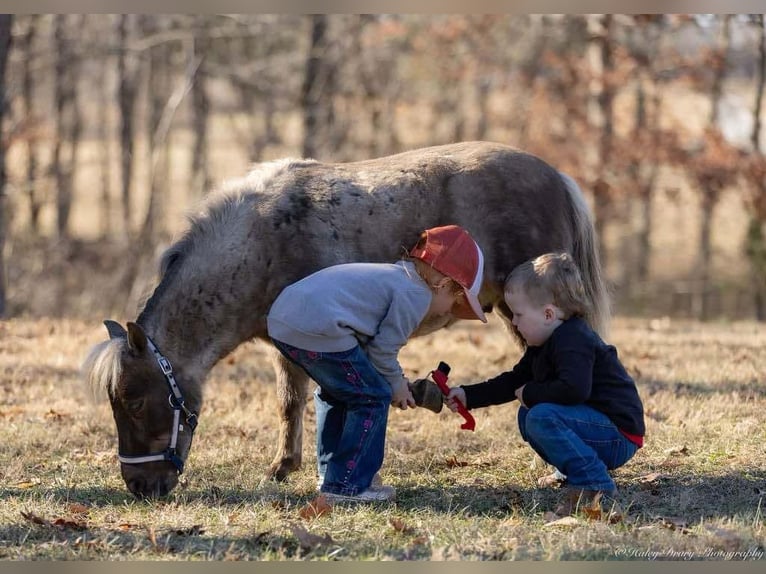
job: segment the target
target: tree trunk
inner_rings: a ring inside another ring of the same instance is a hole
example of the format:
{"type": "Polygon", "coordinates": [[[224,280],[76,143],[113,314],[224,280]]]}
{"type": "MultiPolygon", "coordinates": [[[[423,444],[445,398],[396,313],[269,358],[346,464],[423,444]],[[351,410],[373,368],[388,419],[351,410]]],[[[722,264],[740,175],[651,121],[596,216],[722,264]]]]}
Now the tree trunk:
{"type": "Polygon", "coordinates": [[[613,15],[607,14],[601,18],[601,24],[603,31],[600,44],[601,75],[600,90],[597,96],[597,100],[601,118],[599,150],[599,185],[594,185],[594,212],[596,229],[598,237],[602,266],[607,267],[607,251],[605,243],[605,226],[611,215],[611,201],[610,190],[611,186],[608,174],[611,159],[614,131],[614,116],[613,111],[614,89],[611,77],[614,67],[614,52],[612,32],[613,15]]]}
{"type": "Polygon", "coordinates": [[[134,142],[134,115],[137,87],[137,74],[134,57],[129,53],[128,42],[130,21],[131,15],[120,15],[117,23],[118,49],[118,93],[120,133],[120,193],[122,208],[123,227],[124,239],[129,239],[131,234],[132,206],[131,189],[133,170],[134,142]]]}
{"type": "MultiPolygon", "coordinates": [[[[698,317],[702,320],[709,320],[711,313],[710,288],[712,257],[712,221],[715,208],[718,202],[721,190],[707,179],[701,181],[702,211],[699,245],[700,263],[698,268],[700,288],[697,295],[698,300],[695,306],[698,312],[698,317]]],[[[711,103],[710,124],[713,128],[717,127],[718,117],[718,110],[727,69],[727,57],[731,40],[730,15],[724,16],[718,48],[719,65],[715,67],[711,91],[711,103]]]]}
{"type": "MultiPolygon", "coordinates": [[[[763,232],[764,223],[755,211],[750,214],[745,252],[750,264],[750,272],[754,289],[753,298],[756,319],[761,322],[766,321],[766,239],[763,232]]],[[[762,122],[762,106],[764,90],[766,83],[766,27],[763,14],[756,14],[756,22],[759,28],[758,43],[758,74],[756,88],[756,94],[753,111],[754,123],[751,137],[754,153],[761,156],[760,134],[762,122]]],[[[762,180],[750,183],[756,187],[756,195],[766,194],[766,182],[762,180]]]]}
{"type": "Polygon", "coordinates": [[[101,142],[99,153],[101,184],[100,220],[101,224],[100,234],[102,239],[108,239],[112,234],[112,211],[111,188],[111,152],[110,109],[113,99],[110,93],[110,86],[107,82],[108,72],[113,62],[111,56],[105,56],[101,63],[101,80],[98,91],[98,124],[96,129],[98,141],[101,142]]]}
{"type": "MultiPolygon", "coordinates": [[[[0,318],[6,317],[6,286],[4,253],[6,233],[5,206],[6,195],[5,190],[7,177],[6,176],[5,147],[3,144],[0,148],[0,318]]],[[[5,84],[6,65],[12,44],[12,32],[13,14],[0,14],[0,133],[4,134],[4,122],[6,109],[5,84]]]]}
{"type": "MultiPolygon", "coordinates": [[[[149,110],[147,116],[147,135],[148,141],[147,160],[150,167],[148,187],[149,191],[148,203],[141,234],[147,240],[154,240],[163,234],[165,229],[164,220],[168,181],[168,158],[167,139],[158,140],[157,136],[166,102],[170,93],[167,76],[170,72],[169,49],[165,43],[149,48],[147,60],[147,81],[149,110]]],[[[150,17],[142,17],[141,29],[144,35],[149,36],[157,31],[150,17]]]]}
{"type": "Polygon", "coordinates": [[[210,106],[210,102],[207,92],[206,58],[209,45],[206,17],[201,16],[196,19],[195,25],[194,46],[195,57],[201,58],[200,63],[192,89],[194,140],[192,158],[192,175],[191,190],[196,198],[202,197],[210,188],[210,179],[208,157],[208,122],[210,106]]]}
{"type": "Polygon", "coordinates": [[[29,203],[30,229],[34,235],[39,233],[39,219],[43,201],[37,181],[37,172],[39,163],[37,139],[37,123],[35,106],[34,102],[36,85],[33,67],[35,60],[34,50],[39,15],[29,15],[26,33],[20,39],[20,47],[23,54],[22,90],[23,114],[30,125],[30,134],[26,142],[27,153],[26,180],[27,195],[29,203]]]}
{"type": "Polygon", "coordinates": [[[304,117],[304,129],[303,156],[309,158],[315,158],[319,156],[319,149],[321,142],[322,116],[327,114],[322,108],[333,104],[323,98],[323,88],[321,84],[322,68],[322,62],[327,42],[327,16],[322,14],[314,14],[311,20],[311,38],[310,49],[306,64],[304,80],[301,99],[304,117]]]}
{"type": "Polygon", "coordinates": [[[66,37],[68,15],[56,15],[54,23],[55,79],[54,93],[56,125],[56,132],[52,164],[52,170],[56,184],[56,231],[59,240],[67,240],[69,236],[68,226],[72,201],[72,179],[76,155],[77,141],[79,134],[79,116],[75,100],[76,86],[76,58],[66,37]]]}

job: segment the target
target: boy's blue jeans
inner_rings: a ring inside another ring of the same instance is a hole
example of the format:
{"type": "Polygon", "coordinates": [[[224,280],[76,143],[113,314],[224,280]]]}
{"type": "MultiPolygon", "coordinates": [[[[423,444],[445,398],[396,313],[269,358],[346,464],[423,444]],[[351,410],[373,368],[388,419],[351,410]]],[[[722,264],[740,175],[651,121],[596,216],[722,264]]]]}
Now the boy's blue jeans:
{"type": "Polygon", "coordinates": [[[598,490],[613,493],[617,487],[607,471],[624,465],[637,451],[638,446],[625,437],[606,415],[586,405],[564,405],[549,403],[540,403],[529,409],[520,406],[518,413],[518,423],[522,437],[543,459],[566,475],[569,486],[586,490],[598,490]]]}
{"type": "Polygon", "coordinates": [[[317,460],[319,476],[323,477],[322,492],[346,495],[356,495],[369,487],[376,472],[381,468],[383,461],[388,412],[392,398],[391,386],[372,365],[363,350],[358,346],[346,351],[334,353],[319,353],[296,348],[277,340],[272,340],[275,345],[289,360],[302,367],[319,386],[314,393],[317,424],[317,460]]]}

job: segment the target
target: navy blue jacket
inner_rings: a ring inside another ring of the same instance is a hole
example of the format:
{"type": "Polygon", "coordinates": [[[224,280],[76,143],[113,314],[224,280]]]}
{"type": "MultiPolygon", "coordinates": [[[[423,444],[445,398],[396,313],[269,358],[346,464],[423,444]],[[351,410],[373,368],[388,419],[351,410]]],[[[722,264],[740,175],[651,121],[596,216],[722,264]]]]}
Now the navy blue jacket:
{"type": "Polygon", "coordinates": [[[538,347],[529,347],[514,368],[482,383],[462,387],[466,394],[467,403],[466,407],[470,409],[505,403],[515,399],[515,391],[524,384],[523,401],[528,408],[544,402],[566,405],[585,404],[607,415],[621,431],[642,437],[645,433],[643,406],[634,382],[619,360],[615,346],[606,344],[582,318],[574,317],[565,321],[556,329],[544,344],[538,347]]]}

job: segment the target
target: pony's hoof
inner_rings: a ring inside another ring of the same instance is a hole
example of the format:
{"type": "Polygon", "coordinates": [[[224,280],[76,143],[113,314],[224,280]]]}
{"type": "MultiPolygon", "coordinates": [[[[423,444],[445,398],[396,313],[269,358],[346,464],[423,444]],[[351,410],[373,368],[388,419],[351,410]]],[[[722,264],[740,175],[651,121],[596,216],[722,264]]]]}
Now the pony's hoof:
{"type": "Polygon", "coordinates": [[[278,463],[273,463],[265,475],[265,480],[269,481],[282,482],[286,481],[290,473],[298,468],[290,461],[281,461],[278,463]]]}

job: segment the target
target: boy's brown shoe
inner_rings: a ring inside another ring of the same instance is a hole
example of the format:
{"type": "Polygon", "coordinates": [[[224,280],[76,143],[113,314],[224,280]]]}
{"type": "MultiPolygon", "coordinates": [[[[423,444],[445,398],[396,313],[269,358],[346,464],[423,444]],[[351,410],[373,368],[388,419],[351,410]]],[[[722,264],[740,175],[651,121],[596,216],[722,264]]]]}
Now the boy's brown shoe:
{"type": "Polygon", "coordinates": [[[616,499],[618,494],[615,490],[611,492],[588,490],[571,487],[566,489],[564,497],[554,511],[557,516],[567,516],[579,513],[592,520],[604,520],[610,523],[620,522],[623,518],[623,513],[616,499]]]}
{"type": "Polygon", "coordinates": [[[557,470],[554,471],[554,472],[548,475],[541,477],[537,480],[537,486],[540,488],[554,488],[560,486],[566,482],[566,476],[557,470]]]}

